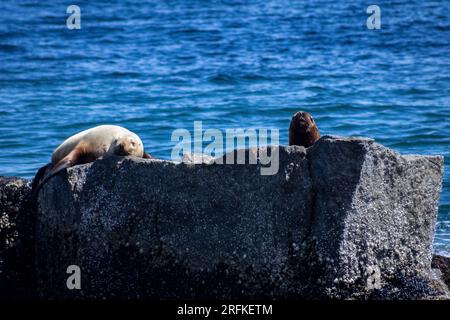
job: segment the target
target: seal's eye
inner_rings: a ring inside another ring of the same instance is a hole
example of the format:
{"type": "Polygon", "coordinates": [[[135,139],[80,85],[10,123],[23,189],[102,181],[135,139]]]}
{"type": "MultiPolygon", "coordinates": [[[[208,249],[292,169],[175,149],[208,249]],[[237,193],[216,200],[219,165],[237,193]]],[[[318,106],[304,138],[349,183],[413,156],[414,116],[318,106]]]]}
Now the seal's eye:
{"type": "Polygon", "coordinates": [[[311,122],[314,123],[314,120],[312,116],[310,116],[311,122]]]}

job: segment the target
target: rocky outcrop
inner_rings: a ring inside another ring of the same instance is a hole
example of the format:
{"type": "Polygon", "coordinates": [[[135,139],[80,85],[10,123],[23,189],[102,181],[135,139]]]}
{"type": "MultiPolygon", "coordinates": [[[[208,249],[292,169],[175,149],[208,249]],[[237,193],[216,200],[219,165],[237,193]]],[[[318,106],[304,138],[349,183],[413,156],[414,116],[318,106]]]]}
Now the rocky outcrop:
{"type": "MultiPolygon", "coordinates": [[[[276,175],[261,176],[261,164],[222,165],[194,156],[187,157],[183,165],[167,161],[130,158],[105,158],[91,164],[74,167],[52,179],[41,191],[39,212],[31,207],[29,181],[17,178],[0,178],[0,299],[31,298],[82,299],[103,298],[151,299],[202,298],[313,298],[402,299],[448,298],[448,291],[441,278],[448,280],[449,258],[435,256],[431,265],[431,250],[443,169],[443,157],[403,156],[367,139],[324,137],[311,148],[293,147],[272,148],[272,152],[279,152],[279,169],[276,175]],[[66,285],[69,265],[80,266],[81,290],[69,290],[66,285]]],[[[262,149],[245,150],[246,158],[256,159],[262,149]]]]}
{"type": "MultiPolygon", "coordinates": [[[[279,152],[279,169],[276,175],[261,175],[261,162],[255,165],[177,164],[167,161],[109,157],[90,164],[73,167],[49,181],[40,194],[36,228],[36,269],[38,296],[46,298],[125,298],[129,299],[222,298],[288,298],[415,299],[446,296],[448,290],[431,267],[432,247],[443,169],[443,158],[439,156],[403,156],[368,139],[324,137],[311,148],[295,147],[272,148],[270,152],[279,152]],[[70,265],[80,266],[82,290],[68,290],[66,269],[70,265]]],[[[261,150],[246,150],[248,156],[256,157],[261,150]]]]}

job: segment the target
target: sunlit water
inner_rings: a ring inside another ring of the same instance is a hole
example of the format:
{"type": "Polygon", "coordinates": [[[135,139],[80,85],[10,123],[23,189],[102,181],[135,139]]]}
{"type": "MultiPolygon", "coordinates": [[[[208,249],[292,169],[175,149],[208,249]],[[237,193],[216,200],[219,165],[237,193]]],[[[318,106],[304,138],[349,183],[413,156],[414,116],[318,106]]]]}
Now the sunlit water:
{"type": "Polygon", "coordinates": [[[66,23],[68,1],[11,1],[2,1],[0,13],[0,175],[13,175],[31,178],[39,166],[47,162],[53,149],[65,138],[80,130],[99,124],[107,123],[125,126],[139,134],[150,152],[160,158],[168,158],[175,143],[170,140],[174,128],[193,129],[193,120],[202,120],[205,128],[262,127],[280,128],[282,144],[287,143],[287,129],[292,112],[301,109],[311,111],[323,134],[368,136],[402,153],[440,154],[445,156],[446,166],[435,244],[435,251],[450,254],[450,49],[450,9],[448,1],[376,1],[382,11],[382,30],[368,30],[366,26],[368,1],[195,1],[187,0],[165,1],[78,1],[81,11],[81,30],[67,30],[66,23]]]}

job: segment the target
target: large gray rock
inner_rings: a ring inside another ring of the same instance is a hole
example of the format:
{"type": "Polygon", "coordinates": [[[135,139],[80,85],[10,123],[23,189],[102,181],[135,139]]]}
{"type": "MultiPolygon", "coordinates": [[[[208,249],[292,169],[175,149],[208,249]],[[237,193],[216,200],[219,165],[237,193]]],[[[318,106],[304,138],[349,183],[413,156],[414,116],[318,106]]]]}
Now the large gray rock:
{"type": "MultiPolygon", "coordinates": [[[[443,171],[443,158],[439,156],[403,156],[368,139],[324,137],[311,148],[289,147],[272,148],[272,152],[279,150],[279,171],[275,176],[260,175],[260,165],[176,164],[167,161],[109,157],[90,164],[73,167],[55,177],[42,189],[36,234],[38,291],[41,297],[60,298],[237,298],[241,297],[262,298],[302,297],[307,298],[411,298],[442,297],[447,294],[446,287],[431,268],[432,244],[443,171]],[[70,264],[81,267],[82,290],[68,290],[66,286],[66,269],[70,264]]],[[[252,149],[250,155],[259,151],[252,149]]]]}
{"type": "Polygon", "coordinates": [[[372,290],[372,295],[399,297],[420,297],[428,294],[427,280],[430,276],[430,268],[432,256],[432,248],[443,168],[443,157],[403,156],[370,140],[363,139],[325,138],[308,152],[315,198],[312,206],[316,219],[312,227],[312,236],[315,241],[315,253],[323,263],[319,263],[321,270],[321,283],[325,283],[326,290],[329,295],[338,297],[366,295],[372,290]]]}

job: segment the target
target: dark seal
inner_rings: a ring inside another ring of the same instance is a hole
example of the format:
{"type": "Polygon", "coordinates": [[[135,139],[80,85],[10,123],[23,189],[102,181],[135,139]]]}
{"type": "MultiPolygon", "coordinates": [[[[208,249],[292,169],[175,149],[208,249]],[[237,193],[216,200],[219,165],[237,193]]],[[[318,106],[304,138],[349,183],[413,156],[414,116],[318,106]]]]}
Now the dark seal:
{"type": "Polygon", "coordinates": [[[299,111],[293,115],[290,125],[289,130],[289,145],[296,145],[300,146],[309,147],[315,143],[320,137],[320,134],[317,126],[312,116],[308,113],[304,111],[299,111]]]}

